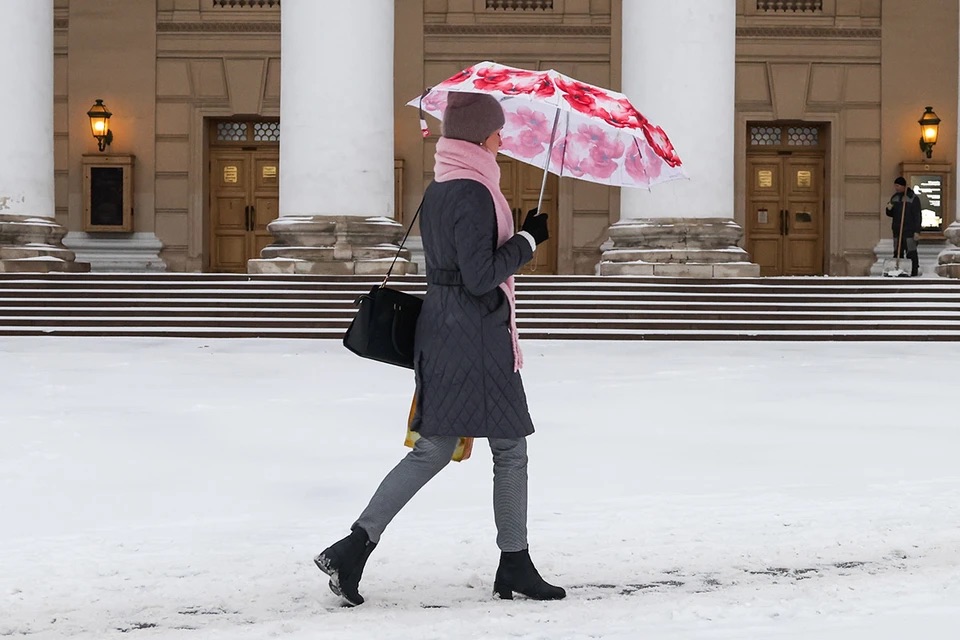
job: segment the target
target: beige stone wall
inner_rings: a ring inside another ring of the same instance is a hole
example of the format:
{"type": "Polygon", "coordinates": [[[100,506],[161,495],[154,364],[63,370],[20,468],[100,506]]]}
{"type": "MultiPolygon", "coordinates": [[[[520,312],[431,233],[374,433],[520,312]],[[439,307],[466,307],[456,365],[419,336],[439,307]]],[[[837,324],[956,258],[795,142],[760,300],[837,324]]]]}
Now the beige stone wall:
{"type": "Polygon", "coordinates": [[[212,0],[157,0],[156,115],[156,233],[165,246],[162,256],[172,271],[204,271],[208,258],[207,189],[208,169],[205,119],[247,116],[279,116],[280,51],[279,10],[243,7],[231,8],[214,7],[212,0]]]}
{"type": "Polygon", "coordinates": [[[825,190],[826,210],[825,242],[826,272],[833,275],[865,275],[874,261],[873,250],[876,243],[877,198],[881,171],[881,42],[879,1],[825,2],[823,13],[812,15],[768,15],[756,12],[756,1],[740,0],[738,17],[737,86],[736,220],[742,225],[745,205],[745,170],[747,122],[785,120],[824,123],[828,137],[825,190]]]}
{"type": "Polygon", "coordinates": [[[879,239],[891,233],[881,207],[891,193],[899,162],[919,160],[919,119],[925,105],[934,105],[944,122],[935,158],[956,158],[957,50],[957,0],[824,0],[822,13],[797,15],[759,13],[754,0],[738,0],[737,137],[737,220],[743,223],[745,138],[746,122],[760,120],[798,120],[827,123],[830,137],[827,164],[827,273],[834,275],[866,275],[875,260],[874,249],[879,239]]]}
{"type": "Polygon", "coordinates": [[[113,114],[109,124],[114,136],[113,144],[103,153],[128,153],[136,156],[133,203],[135,231],[152,231],[154,227],[154,180],[155,72],[155,7],[153,2],[116,0],[72,0],[56,4],[55,19],[55,150],[58,219],[70,230],[80,230],[82,226],[82,154],[98,153],[96,140],[92,137],[86,112],[99,97],[113,114]]]}
{"type": "MultiPolygon", "coordinates": [[[[95,98],[103,98],[115,115],[111,123],[117,137],[111,151],[136,154],[135,230],[155,232],[165,246],[163,257],[171,271],[195,271],[207,268],[207,147],[205,119],[279,115],[280,73],[279,9],[216,6],[213,0],[55,0],[55,153],[57,221],[72,230],[81,229],[80,156],[97,151],[85,113],[95,98]]],[[[927,104],[933,106],[944,121],[933,160],[956,158],[958,0],[823,0],[822,11],[808,14],[771,14],[758,11],[756,0],[738,0],[736,218],[743,223],[747,122],[784,119],[824,123],[829,138],[826,237],[827,273],[856,276],[868,272],[877,240],[889,231],[880,210],[900,162],[920,159],[918,118],[927,104]]],[[[431,176],[438,122],[430,122],[434,137],[421,138],[416,111],[403,104],[430,85],[481,59],[534,68],[554,68],[592,83],[619,88],[622,37],[619,17],[623,0],[554,0],[536,11],[492,11],[483,0],[405,0],[397,3],[395,75],[396,157],[404,163],[402,192],[405,221],[409,221],[431,176]]],[[[562,273],[593,273],[609,225],[619,218],[619,191],[567,178],[560,184],[558,270],[562,273]]]]}
{"type": "MultiPolygon", "coordinates": [[[[955,163],[957,146],[958,0],[912,0],[908,3],[883,0],[882,74],[881,79],[883,106],[880,125],[883,135],[878,208],[884,204],[892,192],[892,181],[898,174],[898,167],[901,162],[922,162],[926,160],[919,147],[920,130],[918,121],[927,105],[932,106],[942,120],[938,142],[933,151],[932,161],[955,163]]],[[[878,229],[881,237],[891,237],[889,219],[879,215],[878,229]]]]}

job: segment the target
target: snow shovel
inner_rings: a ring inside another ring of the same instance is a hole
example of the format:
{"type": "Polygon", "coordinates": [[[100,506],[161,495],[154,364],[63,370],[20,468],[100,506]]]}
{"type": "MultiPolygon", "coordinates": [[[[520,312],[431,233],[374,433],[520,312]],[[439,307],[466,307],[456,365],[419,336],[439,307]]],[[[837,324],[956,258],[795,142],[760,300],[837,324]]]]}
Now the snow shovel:
{"type": "Polygon", "coordinates": [[[905,221],[905,210],[907,198],[906,189],[902,195],[901,223],[899,233],[897,238],[896,257],[887,259],[883,262],[882,276],[887,277],[910,277],[911,273],[909,269],[901,268],[900,262],[902,260],[912,266],[912,261],[908,258],[901,258],[904,225],[905,221]]]}

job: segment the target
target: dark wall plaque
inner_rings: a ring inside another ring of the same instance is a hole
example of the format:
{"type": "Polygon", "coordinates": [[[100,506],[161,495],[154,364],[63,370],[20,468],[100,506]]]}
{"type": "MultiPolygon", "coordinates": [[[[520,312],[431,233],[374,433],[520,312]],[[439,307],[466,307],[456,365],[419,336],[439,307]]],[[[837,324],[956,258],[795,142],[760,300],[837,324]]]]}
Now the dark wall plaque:
{"type": "Polygon", "coordinates": [[[122,226],[124,222],[124,201],[123,168],[117,167],[91,167],[90,202],[90,208],[91,224],[101,226],[122,226]]]}

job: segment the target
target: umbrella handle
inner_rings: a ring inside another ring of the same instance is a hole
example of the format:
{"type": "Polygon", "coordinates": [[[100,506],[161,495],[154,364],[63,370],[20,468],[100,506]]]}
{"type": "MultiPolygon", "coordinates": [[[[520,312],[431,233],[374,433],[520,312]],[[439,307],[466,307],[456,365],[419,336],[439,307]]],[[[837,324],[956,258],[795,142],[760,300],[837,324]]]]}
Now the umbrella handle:
{"type": "Polygon", "coordinates": [[[559,122],[561,110],[557,108],[552,130],[545,163],[544,166],[544,171],[537,207],[537,211],[539,214],[541,208],[547,179],[549,165],[550,163],[554,141],[559,122]]]}

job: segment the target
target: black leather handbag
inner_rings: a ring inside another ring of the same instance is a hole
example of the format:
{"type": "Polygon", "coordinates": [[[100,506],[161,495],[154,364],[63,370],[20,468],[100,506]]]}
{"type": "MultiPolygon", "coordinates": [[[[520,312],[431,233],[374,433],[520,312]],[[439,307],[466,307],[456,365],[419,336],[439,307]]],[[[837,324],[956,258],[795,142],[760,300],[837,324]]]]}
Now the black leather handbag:
{"type": "Polygon", "coordinates": [[[414,347],[417,322],[423,302],[423,298],[385,286],[412,227],[422,208],[422,201],[400,244],[397,254],[382,282],[356,299],[355,303],[359,308],[343,339],[344,346],[352,352],[364,358],[412,369],[414,368],[414,347]]]}

